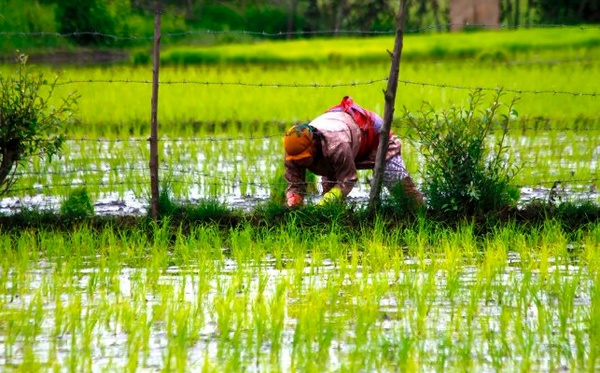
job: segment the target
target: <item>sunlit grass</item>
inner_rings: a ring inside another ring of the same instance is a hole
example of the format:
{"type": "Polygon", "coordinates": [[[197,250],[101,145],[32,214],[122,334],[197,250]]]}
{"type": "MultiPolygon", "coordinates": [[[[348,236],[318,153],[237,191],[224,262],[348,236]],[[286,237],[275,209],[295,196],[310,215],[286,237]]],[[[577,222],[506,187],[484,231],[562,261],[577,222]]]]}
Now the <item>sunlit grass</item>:
{"type": "MultiPolygon", "coordinates": [[[[241,122],[245,131],[265,131],[264,123],[270,123],[280,130],[292,123],[310,120],[348,95],[364,106],[382,114],[384,109],[383,92],[389,71],[389,65],[382,63],[373,65],[356,65],[309,67],[227,66],[168,68],[161,69],[158,111],[160,134],[171,136],[201,135],[219,128],[225,129],[222,124],[241,122]]],[[[505,88],[509,95],[521,97],[518,109],[521,119],[529,126],[538,123],[551,126],[572,126],[576,124],[594,126],[599,116],[597,97],[580,95],[597,93],[596,77],[600,77],[600,63],[572,62],[555,65],[549,64],[517,65],[481,63],[470,61],[408,62],[401,64],[400,80],[411,83],[400,84],[397,94],[397,120],[403,106],[414,112],[427,102],[440,109],[465,103],[469,91],[480,87],[492,89],[505,88]]],[[[109,69],[85,68],[64,70],[60,81],[85,81],[61,86],[58,95],[75,90],[82,95],[79,107],[80,125],[69,129],[74,136],[80,134],[124,137],[149,133],[151,81],[151,70],[144,68],[128,68],[116,67],[109,69]],[[147,83],[119,82],[121,81],[142,81],[147,83]],[[103,82],[89,84],[88,80],[103,82]]]]}
{"type": "MultiPolygon", "coordinates": [[[[195,47],[191,46],[168,48],[162,55],[161,61],[166,64],[197,63],[213,64],[218,63],[283,63],[322,64],[332,62],[350,63],[363,62],[389,62],[388,52],[394,49],[394,35],[380,37],[360,37],[344,36],[333,38],[322,38],[282,41],[263,40],[252,43],[195,47]]],[[[465,33],[442,33],[404,34],[403,57],[411,61],[427,59],[484,58],[492,56],[510,59],[521,56],[532,56],[542,51],[553,50],[584,50],[600,46],[600,29],[594,26],[574,27],[504,30],[493,30],[465,33]]]]}
{"type": "MultiPolygon", "coordinates": [[[[390,61],[387,51],[393,47],[393,37],[300,40],[285,42],[266,41],[254,44],[225,45],[208,48],[224,63],[170,67],[166,65],[160,69],[159,109],[160,133],[169,136],[188,136],[214,130],[220,131],[230,122],[258,125],[261,132],[265,123],[282,125],[309,120],[337,102],[345,95],[350,95],[366,107],[383,115],[384,103],[382,90],[386,88],[390,61]],[[286,63],[271,63],[271,56],[280,54],[286,63]],[[244,59],[251,62],[265,58],[262,62],[237,64],[226,61],[244,59]],[[317,61],[307,63],[313,56],[317,61]],[[339,54],[343,60],[335,60],[339,54]],[[381,59],[368,56],[379,55],[381,59]]],[[[441,109],[465,102],[470,89],[481,88],[513,90],[510,94],[522,97],[518,112],[527,124],[594,126],[599,116],[597,103],[600,48],[600,28],[560,28],[443,34],[406,35],[400,73],[400,83],[396,104],[398,110],[405,106],[411,111],[419,110],[423,102],[428,102],[441,109]]],[[[79,112],[81,124],[68,130],[74,135],[124,137],[149,133],[152,66],[109,66],[105,67],[41,67],[50,78],[59,73],[61,85],[56,96],[73,91],[81,93],[79,112]]],[[[0,73],[11,73],[11,66],[1,66],[0,73]]],[[[167,50],[163,54],[167,56],[173,51],[167,50]]],[[[189,47],[185,50],[194,53],[194,49],[189,47]]]]}

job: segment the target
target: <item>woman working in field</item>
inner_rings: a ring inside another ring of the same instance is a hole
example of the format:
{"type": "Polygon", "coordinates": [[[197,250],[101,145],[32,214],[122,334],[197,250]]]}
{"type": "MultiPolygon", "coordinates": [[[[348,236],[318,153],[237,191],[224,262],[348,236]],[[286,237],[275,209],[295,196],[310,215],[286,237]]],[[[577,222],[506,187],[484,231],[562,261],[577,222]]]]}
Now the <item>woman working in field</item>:
{"type": "MultiPolygon", "coordinates": [[[[350,193],[357,181],[357,169],[374,169],[380,133],[383,123],[380,116],[359,106],[347,95],[340,104],[333,107],[307,124],[295,125],[286,132],[284,138],[286,177],[288,184],[286,194],[288,207],[294,207],[303,204],[306,188],[305,178],[307,169],[321,177],[323,196],[320,203],[326,203],[333,200],[343,200],[350,193]]],[[[384,185],[389,189],[402,182],[406,196],[413,198],[420,204],[423,198],[422,194],[418,191],[407,170],[401,155],[401,143],[397,137],[391,134],[385,160],[383,179],[384,185]]]]}

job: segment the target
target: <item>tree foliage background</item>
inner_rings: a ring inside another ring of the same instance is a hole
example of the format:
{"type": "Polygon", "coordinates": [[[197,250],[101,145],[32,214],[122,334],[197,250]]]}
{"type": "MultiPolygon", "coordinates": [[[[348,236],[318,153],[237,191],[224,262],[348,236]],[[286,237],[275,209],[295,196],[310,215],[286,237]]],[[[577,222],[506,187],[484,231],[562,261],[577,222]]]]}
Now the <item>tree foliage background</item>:
{"type": "MultiPolygon", "coordinates": [[[[282,37],[308,37],[318,31],[332,31],[333,35],[342,30],[365,31],[389,31],[394,29],[394,15],[397,11],[398,0],[162,0],[163,28],[166,32],[182,32],[192,30],[241,30],[271,33],[282,33],[282,37]]],[[[27,47],[34,46],[45,47],[60,46],[64,43],[87,46],[127,46],[131,41],[127,36],[143,37],[153,34],[153,17],[156,7],[157,0],[0,0],[0,32],[27,33],[38,32],[67,34],[67,38],[29,38],[27,47]]],[[[499,0],[501,9],[501,23],[506,26],[518,26],[537,23],[552,24],[600,23],[600,0],[499,0]]],[[[449,29],[449,0],[412,0],[405,28],[412,30],[435,26],[433,30],[442,31],[449,29]]],[[[17,36],[0,38],[0,49],[12,54],[22,40],[17,36]]]]}

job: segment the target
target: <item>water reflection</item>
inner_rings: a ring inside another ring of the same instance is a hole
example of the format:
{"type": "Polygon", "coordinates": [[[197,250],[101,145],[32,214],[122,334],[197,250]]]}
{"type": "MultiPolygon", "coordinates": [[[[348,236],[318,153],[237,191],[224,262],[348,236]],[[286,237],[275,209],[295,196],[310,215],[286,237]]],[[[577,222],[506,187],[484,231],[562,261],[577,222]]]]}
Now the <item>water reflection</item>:
{"type": "MultiPolygon", "coordinates": [[[[41,260],[25,274],[28,286],[0,296],[3,315],[33,314],[31,310],[42,306],[43,317],[33,341],[20,334],[15,338],[4,322],[0,332],[0,367],[9,368],[31,360],[30,351],[38,362],[66,368],[89,360],[91,371],[126,369],[134,361],[142,370],[162,370],[172,366],[169,357],[177,346],[177,328],[188,324],[184,355],[186,370],[200,370],[209,360],[215,365],[226,365],[237,358],[244,371],[291,371],[298,364],[299,334],[306,333],[306,306],[318,312],[309,318],[322,318],[320,324],[333,332],[326,354],[326,370],[344,369],[360,348],[366,356],[381,348],[381,343],[400,343],[406,338],[415,338],[421,367],[434,370],[440,359],[455,361],[461,357],[443,354],[457,352],[457,343],[472,348],[470,368],[479,371],[495,370],[496,343],[516,343],[521,338],[531,339],[532,370],[544,371],[557,366],[571,367],[572,357],[582,352],[578,334],[584,328],[591,303],[591,290],[595,285],[585,268],[551,257],[547,273],[559,276],[564,286],[574,286],[572,303],[566,306],[550,286],[543,286],[545,274],[531,269],[531,256],[525,264],[518,253],[510,252],[505,263],[497,263],[498,270],[489,283],[481,282],[482,267],[466,261],[458,271],[448,272],[438,265],[447,259],[442,255],[427,258],[405,257],[401,270],[378,272],[360,265],[349,270],[336,261],[311,257],[278,261],[270,255],[258,262],[242,263],[230,258],[204,263],[166,267],[158,273],[142,268],[102,269],[93,265],[99,258],[89,258],[90,266],[77,271],[63,283],[59,283],[61,267],[41,260]],[[263,322],[277,322],[277,303],[280,299],[282,308],[280,336],[274,337],[268,325],[263,340],[257,347],[252,341],[259,337],[255,328],[263,322]],[[556,353],[556,339],[546,331],[563,329],[565,320],[569,332],[560,335],[561,353],[556,353]],[[280,344],[275,361],[271,352],[275,342],[280,344]],[[137,351],[133,346],[140,337],[145,344],[137,351]],[[223,330],[223,318],[230,320],[230,330],[223,330]],[[570,310],[567,320],[561,315],[565,306],[570,310]],[[468,330],[469,341],[462,340],[466,336],[458,327],[468,330]],[[519,314],[520,323],[508,318],[519,314]],[[67,325],[73,322],[78,324],[72,329],[67,325]]],[[[508,367],[518,367],[523,349],[517,349],[503,357],[508,367]]],[[[16,270],[8,269],[5,289],[16,289],[16,270]]],[[[395,366],[398,356],[390,356],[386,366],[395,366]]]]}

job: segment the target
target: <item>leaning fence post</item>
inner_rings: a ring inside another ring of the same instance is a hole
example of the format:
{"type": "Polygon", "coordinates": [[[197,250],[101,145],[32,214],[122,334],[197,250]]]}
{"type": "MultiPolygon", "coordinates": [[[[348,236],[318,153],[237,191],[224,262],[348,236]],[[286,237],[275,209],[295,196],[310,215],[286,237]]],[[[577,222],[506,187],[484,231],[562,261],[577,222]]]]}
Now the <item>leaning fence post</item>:
{"type": "Polygon", "coordinates": [[[383,128],[380,134],[380,139],[375,162],[373,178],[371,182],[371,186],[369,202],[369,210],[373,213],[378,205],[382,186],[383,170],[390,134],[391,125],[393,118],[396,94],[399,77],[400,62],[403,44],[403,30],[406,17],[408,10],[408,0],[400,0],[400,10],[396,20],[396,29],[394,50],[391,55],[392,59],[390,71],[386,89],[384,92],[385,103],[383,123],[383,128]]]}
{"type": "Polygon", "coordinates": [[[150,158],[149,162],[151,187],[151,214],[153,219],[157,221],[158,215],[159,185],[158,172],[158,131],[157,114],[158,98],[159,76],[160,41],[160,24],[161,20],[160,15],[161,1],[158,0],[155,15],[154,40],[153,65],[153,78],[152,87],[151,110],[151,135],[149,140],[150,144],[150,158]]]}

